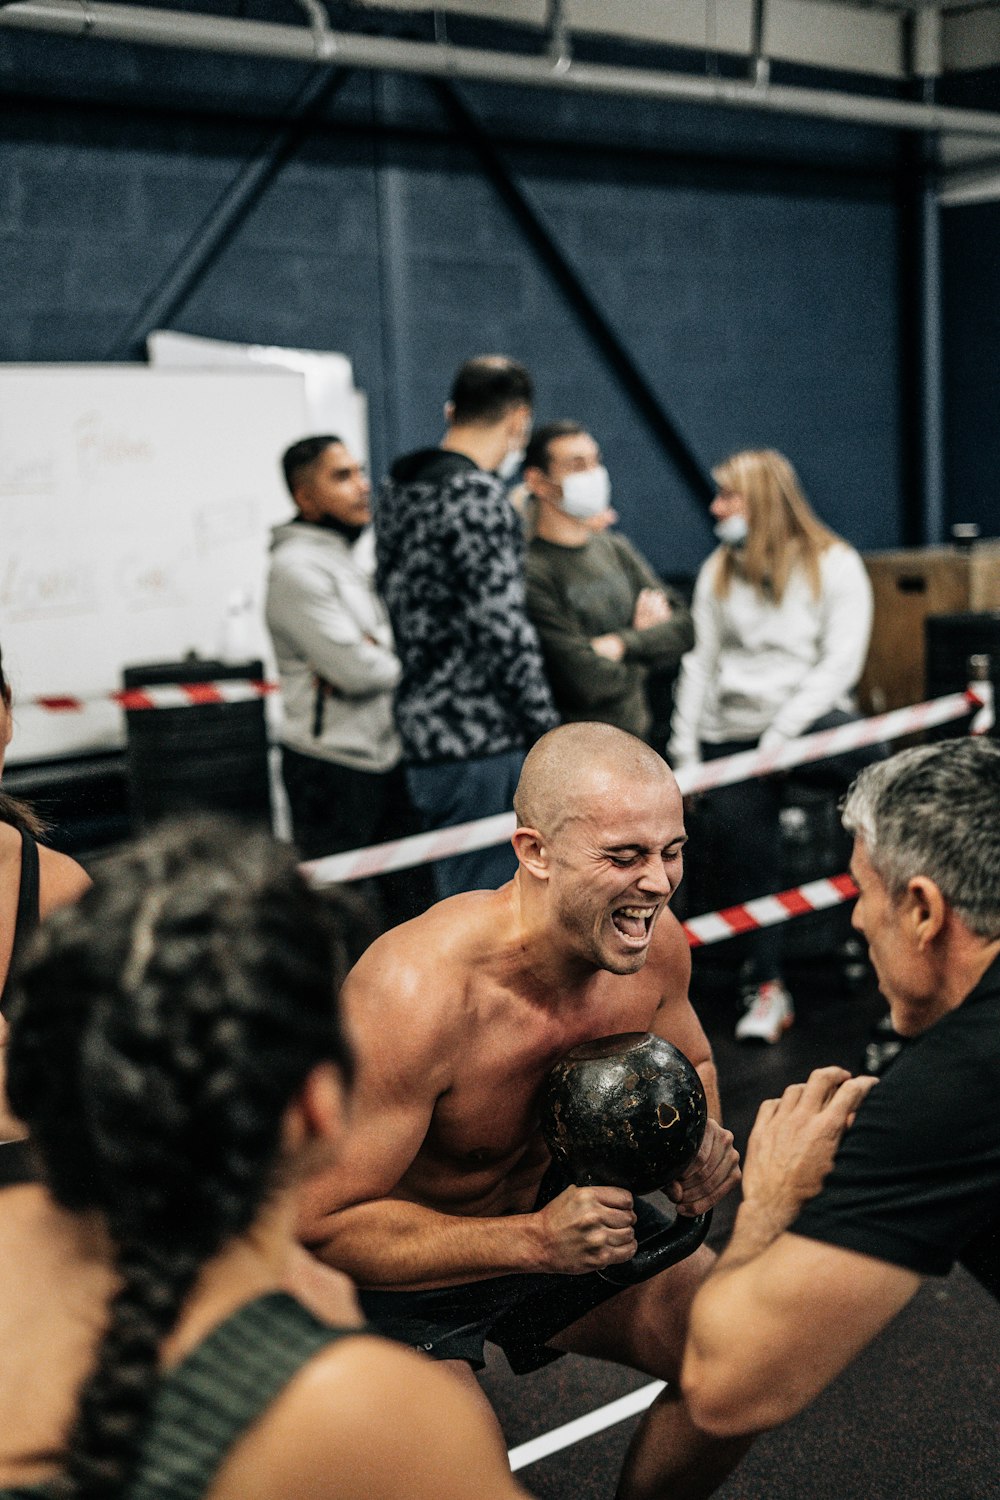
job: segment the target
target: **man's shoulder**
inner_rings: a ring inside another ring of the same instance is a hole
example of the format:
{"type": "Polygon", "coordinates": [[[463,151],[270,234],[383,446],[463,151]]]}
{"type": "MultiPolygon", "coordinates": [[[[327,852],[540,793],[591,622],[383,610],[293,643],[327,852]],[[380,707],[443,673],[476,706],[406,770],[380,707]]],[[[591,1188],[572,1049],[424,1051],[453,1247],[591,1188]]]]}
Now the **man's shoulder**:
{"type": "Polygon", "coordinates": [[[348,541],[332,529],[306,523],[299,524],[290,523],[273,529],[270,552],[270,569],[273,574],[305,567],[334,565],[349,558],[351,551],[348,541]]]}
{"type": "Polygon", "coordinates": [[[671,908],[667,906],[660,913],[650,945],[646,968],[657,976],[665,1003],[675,1000],[687,1001],[691,969],[690,947],[683,926],[671,908]]]}
{"type": "Polygon", "coordinates": [[[425,449],[404,456],[393,463],[383,488],[388,497],[404,499],[408,496],[423,496],[429,493],[459,495],[471,491],[507,496],[505,486],[496,474],[479,468],[473,461],[464,455],[444,449],[425,449]]]}
{"type": "Polygon", "coordinates": [[[528,580],[549,581],[557,577],[563,570],[563,560],[558,554],[569,549],[557,549],[543,538],[534,537],[528,542],[525,552],[525,569],[528,580]]]}
{"type": "Polygon", "coordinates": [[[633,543],[620,532],[608,530],[595,536],[594,541],[638,570],[653,572],[652,568],[648,561],[633,543]]]}
{"type": "Polygon", "coordinates": [[[352,1012],[377,1016],[380,1024],[397,1015],[411,1036],[417,1030],[427,1033],[447,1030],[461,1015],[481,963],[494,943],[502,914],[501,898],[496,891],[462,893],[439,902],[420,915],[388,931],[375,941],[352,970],[345,987],[345,998],[352,1012]]]}

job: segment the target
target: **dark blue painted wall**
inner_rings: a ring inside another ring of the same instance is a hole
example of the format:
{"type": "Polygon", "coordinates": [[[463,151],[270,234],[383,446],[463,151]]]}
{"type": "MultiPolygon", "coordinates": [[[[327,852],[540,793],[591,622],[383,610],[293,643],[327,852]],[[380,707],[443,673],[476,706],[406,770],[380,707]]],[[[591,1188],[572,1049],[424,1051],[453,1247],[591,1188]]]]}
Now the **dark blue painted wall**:
{"type": "MultiPolygon", "coordinates": [[[[590,289],[705,468],[741,445],[777,445],[792,457],[820,514],[862,549],[894,546],[901,540],[904,426],[898,387],[901,343],[894,143],[880,133],[741,114],[481,87],[462,90],[530,201],[590,289]]],[[[216,337],[343,350],[370,396],[374,467],[382,469],[395,450],[435,440],[452,370],[470,353],[500,349],[524,359],[537,375],[539,415],[574,415],[592,427],[605,451],[624,528],[662,572],[692,573],[711,545],[705,514],[658,445],[429,88],[418,81],[357,74],[348,81],[303,144],[252,207],[171,322],[174,327],[216,337]]],[[[305,74],[292,66],[7,34],[0,38],[0,80],[7,120],[0,148],[0,360],[82,361],[122,357],[122,339],[241,169],[274,135],[305,74]]]]}
{"type": "Polygon", "coordinates": [[[947,434],[946,470],[949,522],[976,522],[984,536],[1000,536],[1000,202],[975,206],[947,208],[943,213],[942,251],[944,268],[945,372],[947,434]]]}
{"type": "MultiPolygon", "coordinates": [[[[1000,202],[948,207],[941,209],[942,283],[942,309],[944,330],[945,460],[948,523],[976,522],[983,536],[1000,537],[1000,294],[1000,202]]],[[[947,90],[947,101],[963,107],[1000,110],[1000,70],[992,69],[954,80],[947,90]]]]}

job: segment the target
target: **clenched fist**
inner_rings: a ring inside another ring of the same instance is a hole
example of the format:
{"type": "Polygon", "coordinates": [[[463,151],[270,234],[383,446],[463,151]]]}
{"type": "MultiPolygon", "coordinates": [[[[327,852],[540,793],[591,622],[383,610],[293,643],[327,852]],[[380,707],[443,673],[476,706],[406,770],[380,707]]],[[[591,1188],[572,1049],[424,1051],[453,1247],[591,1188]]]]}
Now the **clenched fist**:
{"type": "Polygon", "coordinates": [[[623,1189],[612,1187],[584,1187],[570,1186],[535,1214],[540,1235],[545,1272],[568,1274],[580,1274],[630,1260],[636,1252],[635,1217],[631,1193],[623,1189]]]}
{"type": "Polygon", "coordinates": [[[681,1214],[695,1216],[706,1212],[725,1196],[740,1180],[739,1155],[733,1144],[733,1134],[709,1117],[701,1147],[696,1157],[679,1180],[667,1185],[665,1192],[681,1214]]]}

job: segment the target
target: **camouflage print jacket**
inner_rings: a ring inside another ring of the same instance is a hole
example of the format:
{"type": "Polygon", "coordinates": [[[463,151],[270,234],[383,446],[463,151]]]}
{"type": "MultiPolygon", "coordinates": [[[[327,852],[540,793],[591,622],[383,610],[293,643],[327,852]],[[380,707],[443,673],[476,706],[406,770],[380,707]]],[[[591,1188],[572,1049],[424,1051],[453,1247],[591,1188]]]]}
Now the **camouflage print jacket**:
{"type": "Polygon", "coordinates": [[[396,461],[379,494],[375,514],[378,590],[388,609],[403,670],[394,705],[405,757],[411,764],[467,760],[526,746],[558,722],[543,667],[538,638],[526,614],[523,528],[501,481],[462,455],[434,448],[409,455],[396,461]]]}

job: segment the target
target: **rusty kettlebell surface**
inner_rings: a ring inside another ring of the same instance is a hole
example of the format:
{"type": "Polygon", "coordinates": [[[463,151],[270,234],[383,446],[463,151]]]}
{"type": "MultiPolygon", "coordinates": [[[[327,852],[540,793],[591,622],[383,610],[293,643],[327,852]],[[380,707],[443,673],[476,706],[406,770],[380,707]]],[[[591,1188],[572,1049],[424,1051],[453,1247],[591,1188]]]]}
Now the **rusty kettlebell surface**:
{"type": "Polygon", "coordinates": [[[688,1059],[673,1045],[654,1034],[634,1032],[599,1039],[577,1046],[553,1067],[544,1085],[541,1108],[541,1127],[550,1151],[576,1184],[619,1186],[638,1194],[649,1193],[675,1179],[696,1157],[707,1125],[707,1101],[700,1078],[688,1059]]]}

